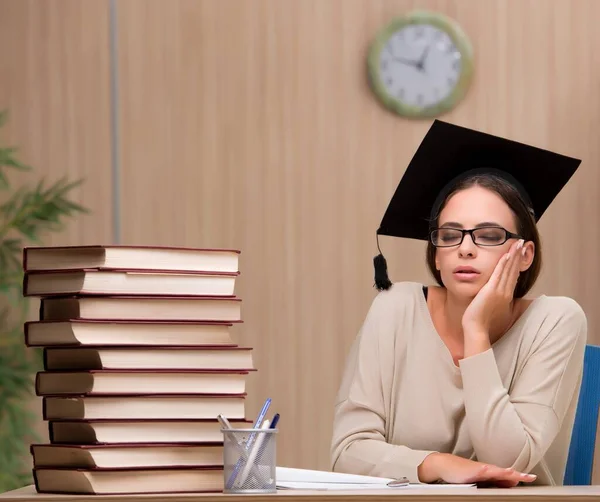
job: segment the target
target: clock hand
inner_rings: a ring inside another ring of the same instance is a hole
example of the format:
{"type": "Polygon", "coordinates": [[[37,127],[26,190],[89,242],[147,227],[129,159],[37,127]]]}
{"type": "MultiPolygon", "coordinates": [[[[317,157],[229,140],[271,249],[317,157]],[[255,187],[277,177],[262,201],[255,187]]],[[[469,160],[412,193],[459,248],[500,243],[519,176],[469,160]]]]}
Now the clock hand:
{"type": "Polygon", "coordinates": [[[391,48],[388,44],[387,48],[393,60],[397,61],[403,64],[410,66],[416,67],[420,66],[418,61],[407,60],[402,58],[396,57],[391,48]]]}
{"type": "Polygon", "coordinates": [[[419,60],[416,65],[417,67],[420,71],[424,71],[424,64],[431,46],[431,44],[429,44],[425,49],[419,60]]]}
{"type": "Polygon", "coordinates": [[[394,60],[406,65],[418,67],[419,66],[419,62],[417,61],[407,60],[402,58],[398,58],[398,57],[392,55],[392,57],[394,60]]]}

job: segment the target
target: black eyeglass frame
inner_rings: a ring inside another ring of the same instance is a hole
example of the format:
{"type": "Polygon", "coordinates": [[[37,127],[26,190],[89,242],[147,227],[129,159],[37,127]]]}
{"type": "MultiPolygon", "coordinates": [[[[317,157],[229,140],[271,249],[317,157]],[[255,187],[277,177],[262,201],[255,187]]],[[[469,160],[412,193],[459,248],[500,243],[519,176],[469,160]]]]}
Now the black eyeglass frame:
{"type": "Polygon", "coordinates": [[[500,226],[487,226],[485,227],[479,227],[471,229],[462,229],[451,227],[439,227],[431,229],[429,233],[429,239],[432,245],[437,248],[444,248],[460,246],[462,243],[466,234],[469,234],[473,243],[478,246],[485,247],[494,247],[502,245],[512,238],[521,239],[524,237],[511,232],[500,226]],[[505,233],[505,240],[496,244],[477,244],[473,235],[473,232],[480,230],[484,230],[486,229],[494,229],[503,230],[505,233]],[[440,230],[451,230],[458,231],[462,233],[460,241],[458,243],[444,246],[436,245],[434,242],[433,237],[433,233],[440,230]]]}

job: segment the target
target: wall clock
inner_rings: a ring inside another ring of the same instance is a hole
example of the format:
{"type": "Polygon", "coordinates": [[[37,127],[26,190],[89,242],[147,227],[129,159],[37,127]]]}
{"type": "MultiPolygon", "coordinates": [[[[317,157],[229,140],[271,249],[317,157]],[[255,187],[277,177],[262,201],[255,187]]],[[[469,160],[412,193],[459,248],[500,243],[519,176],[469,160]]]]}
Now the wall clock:
{"type": "Polygon", "coordinates": [[[465,95],[471,82],[473,71],[473,53],[470,41],[459,25],[452,20],[438,13],[416,11],[395,19],[381,30],[376,36],[369,49],[368,58],[368,71],[370,84],[375,94],[385,107],[402,116],[414,118],[435,117],[453,109],[465,95]]]}

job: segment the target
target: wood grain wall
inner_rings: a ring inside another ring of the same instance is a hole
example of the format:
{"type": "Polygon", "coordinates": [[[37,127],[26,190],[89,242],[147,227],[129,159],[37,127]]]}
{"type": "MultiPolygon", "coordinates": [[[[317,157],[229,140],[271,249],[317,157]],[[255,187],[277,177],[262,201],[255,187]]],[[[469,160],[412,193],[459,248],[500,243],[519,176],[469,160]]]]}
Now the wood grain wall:
{"type": "MultiPolygon", "coordinates": [[[[257,375],[252,379],[249,410],[254,414],[264,397],[271,396],[281,414],[280,461],[293,466],[327,468],[332,405],[347,352],[373,297],[371,260],[376,251],[374,234],[390,196],[430,122],[407,122],[383,110],[372,97],[365,80],[365,51],[376,30],[395,16],[415,7],[438,10],[455,18],[472,38],[477,58],[475,83],[467,99],[446,119],[585,158],[584,166],[540,222],[545,244],[546,268],[535,293],[572,295],[586,307],[591,319],[591,339],[600,342],[595,304],[599,272],[594,253],[598,245],[598,149],[595,137],[600,116],[598,48],[600,37],[591,24],[600,13],[600,5],[591,1],[504,1],[282,0],[222,1],[124,0],[118,4],[120,117],[122,130],[123,240],[128,243],[232,246],[243,250],[239,293],[244,301],[245,323],[238,333],[239,342],[256,347],[257,375]]],[[[424,265],[424,244],[383,238],[382,242],[395,280],[429,280],[424,265]]]]}
{"type": "MultiPolygon", "coordinates": [[[[243,300],[245,322],[235,333],[240,344],[254,346],[258,371],[250,381],[248,413],[252,418],[267,395],[282,416],[278,464],[310,468],[328,469],[332,405],[348,350],[373,298],[372,256],[376,253],[375,230],[400,177],[431,121],[404,121],[381,108],[368,89],[365,76],[366,49],[375,32],[393,17],[416,7],[440,11],[457,20],[471,38],[476,54],[475,81],[466,99],[444,119],[583,158],[582,168],[540,221],[545,247],[545,269],[533,294],[571,295],[584,306],[590,321],[590,341],[600,343],[597,297],[600,268],[597,263],[600,182],[596,167],[600,155],[596,137],[600,116],[600,36],[593,24],[600,14],[600,3],[590,0],[117,0],[116,5],[120,188],[121,243],[136,244],[233,247],[243,250],[238,294],[243,300]]],[[[15,135],[40,164],[55,172],[65,168],[90,170],[94,177],[85,192],[97,212],[68,237],[71,241],[110,242],[108,206],[100,203],[111,195],[108,148],[107,2],[56,1],[43,12],[31,8],[42,1],[0,0],[29,29],[17,31],[0,46],[0,65],[12,60],[10,103],[23,109],[15,135]],[[17,58],[6,45],[16,38],[24,45],[17,58]],[[88,47],[95,57],[83,57],[80,46],[88,47]],[[53,116],[62,126],[48,128],[53,116]],[[53,43],[41,48],[46,37],[53,43]]],[[[430,281],[424,264],[424,243],[381,238],[394,280],[430,281]]]]}
{"type": "MultiPolygon", "coordinates": [[[[63,232],[46,234],[43,241],[49,245],[74,244],[91,244],[99,242],[110,242],[112,238],[112,187],[110,126],[109,29],[107,1],[101,0],[0,0],[0,110],[8,110],[9,118],[7,125],[0,130],[0,140],[3,146],[11,145],[19,149],[19,159],[33,168],[28,172],[7,171],[9,180],[14,188],[24,185],[34,186],[43,178],[48,186],[66,175],[72,180],[82,179],[84,183],[70,193],[70,198],[89,209],[91,213],[67,220],[63,232]]],[[[41,399],[35,399],[30,405],[39,418],[37,431],[41,440],[47,440],[47,426],[41,419],[41,399]]],[[[31,319],[36,318],[38,302],[31,301],[31,319]]]]}
{"type": "Polygon", "coordinates": [[[109,33],[107,2],[102,0],[0,0],[0,110],[8,109],[9,119],[7,126],[0,131],[3,145],[16,145],[22,160],[34,168],[31,172],[9,176],[16,187],[22,183],[35,185],[42,176],[49,184],[66,175],[72,180],[83,179],[84,183],[72,193],[73,200],[89,208],[92,213],[69,222],[62,234],[48,234],[46,241],[51,245],[65,243],[93,243],[112,239],[112,189],[110,127],[109,33]]]}

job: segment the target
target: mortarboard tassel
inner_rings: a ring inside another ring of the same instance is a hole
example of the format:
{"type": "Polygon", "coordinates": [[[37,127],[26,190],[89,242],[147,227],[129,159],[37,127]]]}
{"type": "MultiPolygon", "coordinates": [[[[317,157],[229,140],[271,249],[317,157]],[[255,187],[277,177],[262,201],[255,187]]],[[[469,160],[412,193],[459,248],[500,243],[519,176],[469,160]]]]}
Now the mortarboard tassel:
{"type": "Polygon", "coordinates": [[[378,236],[377,237],[377,246],[379,251],[378,255],[374,257],[374,261],[375,277],[374,275],[376,289],[380,291],[389,289],[393,285],[388,276],[387,267],[387,263],[379,247],[378,236]]]}

